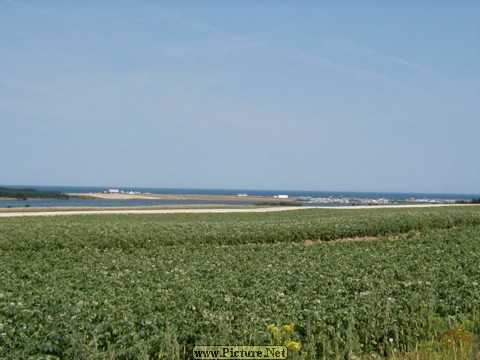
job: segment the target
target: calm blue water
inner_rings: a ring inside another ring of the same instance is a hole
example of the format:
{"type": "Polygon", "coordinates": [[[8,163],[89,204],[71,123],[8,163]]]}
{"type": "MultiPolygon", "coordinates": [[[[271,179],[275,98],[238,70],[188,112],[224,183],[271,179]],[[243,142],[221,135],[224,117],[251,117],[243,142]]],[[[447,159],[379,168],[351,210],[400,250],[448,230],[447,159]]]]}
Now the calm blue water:
{"type": "MultiPolygon", "coordinates": [[[[311,197],[316,198],[323,197],[371,199],[385,198],[391,200],[404,200],[412,198],[419,199],[452,200],[470,200],[473,198],[480,198],[480,194],[441,194],[407,193],[363,192],[316,191],[282,190],[256,190],[234,189],[200,189],[160,188],[116,187],[112,186],[111,188],[127,191],[132,191],[144,193],[161,194],[176,194],[183,195],[194,194],[217,195],[236,195],[239,193],[245,193],[252,196],[265,196],[270,197],[281,194],[288,195],[295,198],[302,197],[311,197]]],[[[21,200],[17,201],[0,201],[0,207],[24,207],[27,205],[34,207],[45,207],[64,206],[77,207],[81,206],[96,207],[123,206],[148,206],[206,204],[219,203],[233,205],[250,205],[257,202],[245,201],[222,201],[174,200],[92,200],[83,199],[51,200],[33,199],[25,201],[21,200]]],[[[108,189],[104,187],[48,186],[29,185],[25,186],[20,186],[4,185],[8,187],[26,187],[35,188],[41,190],[49,190],[60,191],[66,193],[80,193],[101,192],[108,189]]],[[[333,204],[304,204],[311,206],[336,206],[333,204]]]]}
{"type": "MultiPolygon", "coordinates": [[[[122,200],[80,199],[58,200],[30,199],[28,200],[0,201],[0,207],[23,207],[27,206],[36,207],[101,207],[148,206],[179,205],[212,204],[212,201],[188,200],[122,200]]],[[[221,202],[215,202],[227,205],[251,205],[257,202],[223,201],[221,202]]]]}

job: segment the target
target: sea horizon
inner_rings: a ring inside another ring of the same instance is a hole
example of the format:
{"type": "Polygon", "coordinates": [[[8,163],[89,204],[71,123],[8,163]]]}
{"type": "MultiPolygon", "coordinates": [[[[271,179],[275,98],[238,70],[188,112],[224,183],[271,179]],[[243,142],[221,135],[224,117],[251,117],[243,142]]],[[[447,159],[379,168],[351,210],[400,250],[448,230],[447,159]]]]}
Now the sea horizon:
{"type": "Polygon", "coordinates": [[[324,197],[367,198],[384,198],[392,200],[423,199],[464,200],[469,200],[480,197],[479,193],[449,193],[427,192],[378,191],[359,191],[317,190],[275,189],[221,188],[187,188],[165,187],[125,186],[115,186],[55,185],[10,185],[0,185],[1,186],[15,188],[33,188],[41,190],[59,191],[65,193],[93,193],[106,191],[110,189],[116,189],[127,192],[131,191],[143,193],[162,194],[179,194],[190,195],[194,194],[207,195],[228,195],[247,194],[251,196],[266,196],[287,195],[290,197],[311,197],[313,198],[324,197]]]}

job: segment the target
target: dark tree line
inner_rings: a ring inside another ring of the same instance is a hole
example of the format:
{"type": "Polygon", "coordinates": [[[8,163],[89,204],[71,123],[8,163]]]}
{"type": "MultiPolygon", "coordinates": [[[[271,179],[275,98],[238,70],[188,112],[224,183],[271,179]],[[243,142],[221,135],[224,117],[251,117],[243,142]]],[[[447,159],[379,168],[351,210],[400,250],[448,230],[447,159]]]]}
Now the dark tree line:
{"type": "Polygon", "coordinates": [[[474,198],[471,200],[461,200],[457,201],[457,203],[464,204],[480,204],[480,198],[474,198]]]}
{"type": "Polygon", "coordinates": [[[0,197],[21,199],[25,200],[30,198],[53,199],[68,199],[68,195],[58,191],[49,191],[39,190],[32,188],[12,188],[0,187],[0,197]]]}

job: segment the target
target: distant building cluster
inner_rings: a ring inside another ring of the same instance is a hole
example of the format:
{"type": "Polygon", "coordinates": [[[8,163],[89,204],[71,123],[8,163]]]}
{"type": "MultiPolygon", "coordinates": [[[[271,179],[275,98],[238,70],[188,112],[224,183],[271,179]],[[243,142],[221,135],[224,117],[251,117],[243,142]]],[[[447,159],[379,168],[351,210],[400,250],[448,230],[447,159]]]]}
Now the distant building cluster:
{"type": "Polygon", "coordinates": [[[334,197],[330,196],[330,197],[310,198],[301,198],[308,203],[317,204],[349,204],[351,203],[351,199],[340,197],[334,197]]]}
{"type": "Polygon", "coordinates": [[[385,198],[378,198],[374,199],[370,198],[353,198],[335,197],[332,196],[328,197],[321,197],[317,198],[307,197],[302,197],[301,200],[312,204],[350,204],[354,206],[361,205],[392,205],[402,203],[418,203],[439,204],[454,203],[454,200],[450,200],[426,199],[418,199],[412,198],[404,200],[393,200],[385,198]]]}
{"type": "Polygon", "coordinates": [[[125,191],[117,189],[109,189],[102,192],[105,194],[122,194],[133,195],[137,195],[141,194],[141,192],[135,191],[125,191]]]}
{"type": "MultiPolygon", "coordinates": [[[[288,199],[289,197],[289,195],[284,194],[280,194],[278,195],[274,195],[273,198],[278,199],[288,199]]],[[[237,193],[237,196],[240,197],[246,197],[249,195],[246,193],[237,193]]]]}

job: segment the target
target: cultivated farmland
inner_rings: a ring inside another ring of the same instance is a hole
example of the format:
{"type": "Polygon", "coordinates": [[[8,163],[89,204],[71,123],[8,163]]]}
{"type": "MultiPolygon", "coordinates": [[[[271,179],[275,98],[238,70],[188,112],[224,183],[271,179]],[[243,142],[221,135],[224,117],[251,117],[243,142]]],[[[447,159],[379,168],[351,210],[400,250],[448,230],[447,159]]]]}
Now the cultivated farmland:
{"type": "Polygon", "coordinates": [[[194,345],[289,345],[289,358],[368,358],[371,354],[401,358],[448,358],[452,356],[474,358],[479,351],[480,317],[480,206],[430,208],[349,210],[312,209],[299,211],[253,214],[87,215],[0,219],[0,358],[101,359],[191,359],[194,345]],[[346,238],[368,239],[372,241],[332,241],[346,238]]]}

